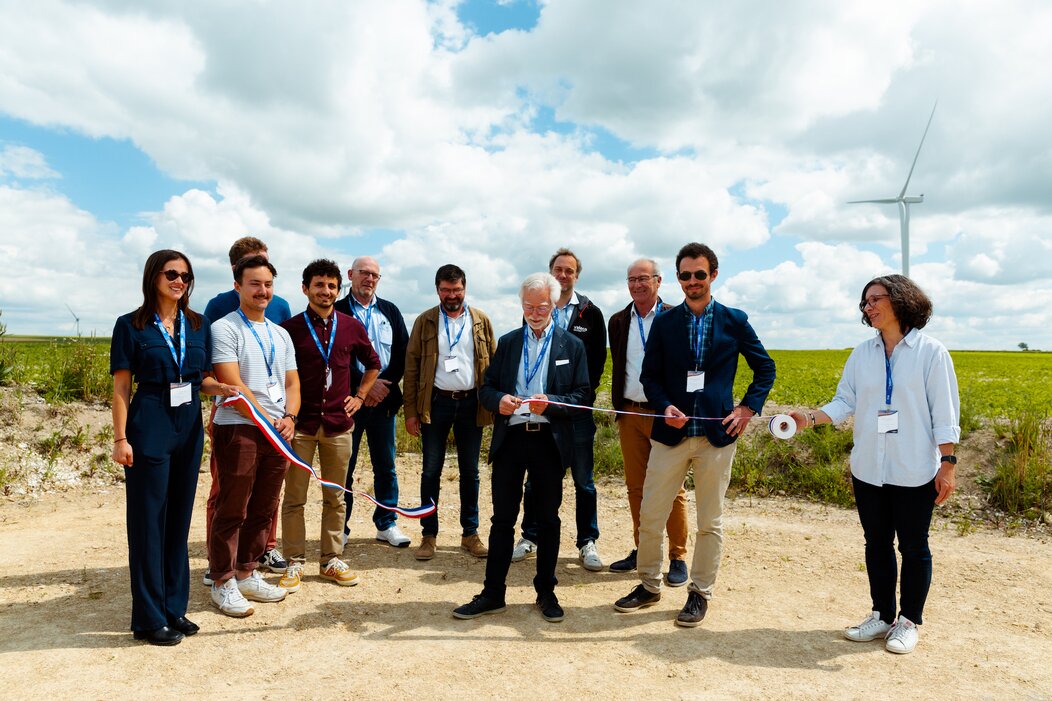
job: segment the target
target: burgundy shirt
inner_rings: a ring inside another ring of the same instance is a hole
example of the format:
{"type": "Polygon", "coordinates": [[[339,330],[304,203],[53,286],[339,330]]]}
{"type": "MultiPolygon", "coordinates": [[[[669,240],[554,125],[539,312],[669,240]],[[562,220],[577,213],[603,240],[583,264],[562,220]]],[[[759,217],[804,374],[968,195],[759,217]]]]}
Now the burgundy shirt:
{"type": "Polygon", "coordinates": [[[355,360],[360,360],[366,369],[380,369],[381,363],[370,342],[364,326],[355,318],[334,310],[328,319],[323,319],[308,307],[306,313],[323,348],[327,350],[331,333],[333,317],[337,319],[337,329],[329,360],[332,376],[330,388],[325,391],[326,363],[305,321],[303,313],[297,313],[280,324],[289,333],[294,345],[300,382],[301,404],[296,431],[312,435],[322,426],[326,436],[347,432],[353,427],[353,418],[346,415],[344,405],[350,387],[351,365],[355,360]]]}

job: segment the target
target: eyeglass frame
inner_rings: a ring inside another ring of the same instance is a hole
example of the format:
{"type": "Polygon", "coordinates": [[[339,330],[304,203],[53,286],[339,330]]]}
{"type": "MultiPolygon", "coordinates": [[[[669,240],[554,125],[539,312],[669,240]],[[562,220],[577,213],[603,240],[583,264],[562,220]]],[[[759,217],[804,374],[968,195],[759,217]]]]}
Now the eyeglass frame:
{"type": "Polygon", "coordinates": [[[876,294],[862,300],[859,304],[859,310],[864,312],[866,308],[875,306],[881,299],[890,298],[891,294],[876,294]]]}

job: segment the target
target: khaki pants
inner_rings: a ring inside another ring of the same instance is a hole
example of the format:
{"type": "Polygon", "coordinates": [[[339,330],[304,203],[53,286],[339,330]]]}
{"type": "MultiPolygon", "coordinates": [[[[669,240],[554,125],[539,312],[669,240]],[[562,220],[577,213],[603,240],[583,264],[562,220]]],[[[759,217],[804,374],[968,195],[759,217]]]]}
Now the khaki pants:
{"type": "MultiPolygon", "coordinates": [[[[300,467],[291,464],[285,480],[285,493],[281,508],[282,524],[282,542],[285,556],[291,561],[304,562],[306,557],[304,508],[312,476],[300,467]]],[[[352,443],[352,435],[350,431],[326,437],[323,428],[319,427],[317,433],[313,435],[297,432],[292,442],[293,451],[305,462],[313,465],[315,452],[319,454],[319,473],[324,480],[343,485],[345,481],[352,443]]],[[[345,511],[343,492],[329,487],[321,487],[323,500],[320,542],[320,562],[324,564],[342,552],[342,540],[345,511]]]]}
{"type": "Polygon", "coordinates": [[[697,514],[697,533],[690,573],[690,588],[710,600],[722,553],[722,510],[736,448],[736,442],[717,449],[704,436],[688,438],[671,447],[653,441],[644,487],[641,507],[637,567],[643,585],[652,593],[660,592],[662,581],[661,565],[663,561],[662,532],[677,494],[693,463],[697,514]]]}

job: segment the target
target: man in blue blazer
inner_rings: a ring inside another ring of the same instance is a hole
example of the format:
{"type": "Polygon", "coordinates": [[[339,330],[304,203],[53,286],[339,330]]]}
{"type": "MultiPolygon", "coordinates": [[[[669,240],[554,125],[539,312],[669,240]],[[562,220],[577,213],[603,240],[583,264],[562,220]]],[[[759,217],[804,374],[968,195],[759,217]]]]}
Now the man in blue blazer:
{"type": "Polygon", "coordinates": [[[726,307],[713,299],[710,286],[718,274],[718,258],[708,246],[692,242],[681,249],[676,258],[677,277],[685,295],[684,303],[660,315],[653,323],[646,347],[640,379],[652,407],[666,418],[654,422],[651,435],[653,447],[648,463],[641,504],[637,566],[642,584],[614,604],[617,611],[630,612],[660,601],[663,529],[681,485],[693,463],[697,510],[697,535],[691,570],[687,603],[677,617],[677,626],[696,627],[705,616],[722,555],[722,509],[738,438],[752,416],[759,414],[775,379],[775,365],[741,310],[726,307]],[[739,355],[744,357],[754,377],[741,401],[735,405],[732,393],[739,355]]]}
{"type": "Polygon", "coordinates": [[[493,507],[485,581],[482,593],[452,612],[456,618],[468,619],[505,610],[506,579],[511,562],[515,529],[525,476],[530,476],[538,528],[536,575],[534,579],[538,607],[546,621],[559,622],[565,617],[554,591],[557,581],[555,573],[560,537],[560,509],[565,466],[571,464],[574,452],[573,416],[578,410],[545,403],[548,401],[582,405],[591,397],[584,344],[577,338],[552,322],[552,311],[561,291],[558,281],[548,273],[535,273],[526,278],[519,289],[525,325],[501,337],[478,393],[480,404],[496,416],[489,457],[492,464],[492,495],[493,507]]]}

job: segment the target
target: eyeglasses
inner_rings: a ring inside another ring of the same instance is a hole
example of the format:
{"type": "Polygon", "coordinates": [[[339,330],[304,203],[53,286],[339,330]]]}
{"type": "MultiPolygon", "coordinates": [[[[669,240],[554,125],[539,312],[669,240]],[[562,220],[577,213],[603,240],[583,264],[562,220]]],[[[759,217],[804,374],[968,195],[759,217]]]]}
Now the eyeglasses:
{"type": "Polygon", "coordinates": [[[639,276],[631,276],[626,278],[629,285],[640,284],[645,284],[649,283],[653,279],[657,278],[660,276],[652,275],[641,275],[639,276]]]}
{"type": "Polygon", "coordinates": [[[523,311],[527,314],[532,314],[536,312],[545,315],[552,311],[552,305],[533,305],[524,303],[522,306],[523,311]]]}
{"type": "Polygon", "coordinates": [[[879,294],[877,295],[872,295],[859,303],[859,310],[864,312],[867,307],[873,307],[882,299],[890,297],[890,294],[879,294]]]}
{"type": "Polygon", "coordinates": [[[381,278],[381,274],[375,272],[363,270],[354,271],[359,275],[363,277],[370,278],[374,278],[378,280],[381,278]]]}
{"type": "Polygon", "coordinates": [[[178,278],[181,279],[184,284],[189,284],[194,279],[192,274],[188,272],[179,272],[173,269],[163,270],[163,274],[168,281],[174,281],[178,278]]]}
{"type": "Polygon", "coordinates": [[[703,270],[697,270],[692,273],[688,271],[679,272],[677,276],[680,281],[686,282],[693,278],[699,281],[704,281],[709,277],[709,273],[703,270]]]}

